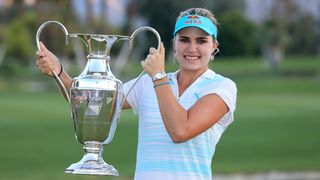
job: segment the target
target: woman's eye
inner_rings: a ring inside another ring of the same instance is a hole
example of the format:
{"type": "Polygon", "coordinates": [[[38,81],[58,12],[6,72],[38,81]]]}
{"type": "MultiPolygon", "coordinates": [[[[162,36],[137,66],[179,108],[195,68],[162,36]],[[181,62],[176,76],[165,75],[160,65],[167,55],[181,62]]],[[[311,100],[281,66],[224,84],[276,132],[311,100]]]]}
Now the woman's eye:
{"type": "Polygon", "coordinates": [[[200,44],[206,43],[208,41],[206,40],[198,40],[197,42],[200,44]]]}
{"type": "Polygon", "coordinates": [[[185,43],[188,42],[188,39],[180,39],[180,41],[185,43]]]}

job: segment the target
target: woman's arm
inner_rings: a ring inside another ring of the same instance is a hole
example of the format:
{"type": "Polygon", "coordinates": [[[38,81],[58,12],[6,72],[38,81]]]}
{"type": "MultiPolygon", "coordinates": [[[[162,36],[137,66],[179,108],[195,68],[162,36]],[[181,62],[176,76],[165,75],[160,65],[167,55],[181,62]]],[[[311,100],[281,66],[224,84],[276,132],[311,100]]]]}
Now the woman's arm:
{"type": "Polygon", "coordinates": [[[216,94],[210,94],[203,97],[198,100],[190,109],[186,110],[179,104],[173,94],[172,90],[170,86],[159,86],[155,88],[160,110],[162,118],[164,122],[166,128],[173,141],[177,143],[185,141],[190,139],[200,134],[205,131],[211,127],[229,111],[229,109],[225,102],[216,94]]]}
{"type": "MultiPolygon", "coordinates": [[[[205,131],[213,125],[227,113],[229,109],[225,102],[216,94],[210,94],[203,97],[196,102],[190,109],[186,110],[179,104],[174,95],[171,88],[168,84],[155,87],[155,90],[160,110],[161,115],[165,126],[172,140],[177,143],[185,141],[190,139],[200,134],[205,131]]],[[[152,77],[156,72],[164,72],[164,58],[165,50],[162,44],[159,52],[155,49],[150,49],[150,53],[147,57],[145,61],[142,62],[142,65],[145,71],[152,77]]],[[[164,78],[155,82],[154,84],[160,84],[158,83],[168,82],[168,78],[164,78]]]]}

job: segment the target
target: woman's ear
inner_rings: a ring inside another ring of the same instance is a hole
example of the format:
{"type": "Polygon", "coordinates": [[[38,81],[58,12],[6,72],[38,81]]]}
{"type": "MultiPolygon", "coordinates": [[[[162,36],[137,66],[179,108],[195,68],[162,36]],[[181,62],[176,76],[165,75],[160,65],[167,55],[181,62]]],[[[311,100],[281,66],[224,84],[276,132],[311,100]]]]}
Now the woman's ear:
{"type": "Polygon", "coordinates": [[[214,49],[218,48],[219,44],[220,43],[216,40],[214,40],[213,46],[213,50],[214,49]]]}
{"type": "Polygon", "coordinates": [[[212,53],[210,54],[214,54],[216,50],[217,49],[219,44],[217,40],[213,40],[213,44],[212,53]]]}

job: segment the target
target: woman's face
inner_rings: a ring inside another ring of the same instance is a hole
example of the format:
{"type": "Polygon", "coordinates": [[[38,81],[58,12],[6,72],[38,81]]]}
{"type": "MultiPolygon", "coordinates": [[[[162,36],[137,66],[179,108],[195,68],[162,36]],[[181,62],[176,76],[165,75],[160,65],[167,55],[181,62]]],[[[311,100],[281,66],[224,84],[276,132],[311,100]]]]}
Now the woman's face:
{"type": "Polygon", "coordinates": [[[210,60],[211,55],[218,44],[217,42],[213,40],[213,37],[209,35],[200,29],[195,27],[190,27],[182,29],[178,32],[175,38],[174,44],[176,52],[176,57],[180,65],[181,70],[205,70],[208,68],[208,64],[210,60]]]}

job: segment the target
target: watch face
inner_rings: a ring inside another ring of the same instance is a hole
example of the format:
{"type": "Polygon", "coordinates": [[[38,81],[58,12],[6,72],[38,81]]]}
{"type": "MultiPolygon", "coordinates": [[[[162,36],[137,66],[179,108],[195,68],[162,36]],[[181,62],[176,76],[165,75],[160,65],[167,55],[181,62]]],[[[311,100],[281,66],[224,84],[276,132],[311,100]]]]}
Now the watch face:
{"type": "Polygon", "coordinates": [[[164,76],[162,74],[158,73],[155,75],[155,79],[160,79],[164,76]]]}
{"type": "Polygon", "coordinates": [[[155,74],[153,78],[153,81],[162,79],[167,76],[166,75],[165,73],[161,73],[159,72],[155,74]]]}

